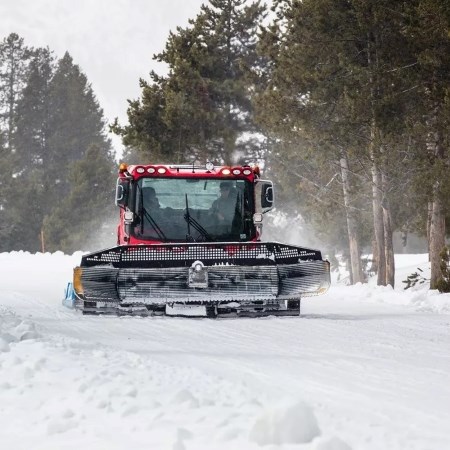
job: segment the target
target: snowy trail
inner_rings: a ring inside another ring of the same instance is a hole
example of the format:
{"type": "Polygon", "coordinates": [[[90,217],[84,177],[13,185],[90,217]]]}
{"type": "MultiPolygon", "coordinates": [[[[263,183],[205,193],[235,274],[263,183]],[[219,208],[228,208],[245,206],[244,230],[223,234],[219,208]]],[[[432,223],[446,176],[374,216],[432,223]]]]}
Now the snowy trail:
{"type": "Polygon", "coordinates": [[[303,301],[301,318],[278,318],[223,320],[82,316],[61,306],[62,288],[80,256],[1,254],[0,267],[6,276],[0,294],[0,423],[9,425],[0,430],[0,439],[11,449],[111,448],[200,449],[252,449],[256,448],[336,450],[353,449],[450,449],[450,296],[429,295],[424,291],[406,292],[372,286],[334,287],[327,296],[303,301]],[[19,266],[27,268],[26,285],[17,275],[19,266]]]}

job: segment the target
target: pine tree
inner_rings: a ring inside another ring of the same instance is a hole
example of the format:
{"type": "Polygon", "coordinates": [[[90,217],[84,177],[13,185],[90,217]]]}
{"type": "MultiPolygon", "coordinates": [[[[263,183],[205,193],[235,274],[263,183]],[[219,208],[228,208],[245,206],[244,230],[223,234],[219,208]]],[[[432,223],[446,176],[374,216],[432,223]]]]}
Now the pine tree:
{"type": "Polygon", "coordinates": [[[435,287],[442,293],[450,293],[450,249],[446,246],[444,246],[440,254],[440,270],[441,274],[439,279],[437,281],[435,287]]]}
{"type": "Polygon", "coordinates": [[[22,91],[22,97],[17,105],[16,132],[13,139],[14,146],[17,154],[15,160],[17,165],[23,172],[24,180],[31,172],[38,173],[42,176],[47,166],[51,163],[52,155],[49,154],[48,142],[52,133],[49,122],[52,108],[50,94],[50,89],[55,66],[54,57],[48,48],[42,48],[34,51],[33,57],[29,65],[29,73],[26,85],[22,91]]]}
{"type": "Polygon", "coordinates": [[[89,146],[83,158],[71,164],[68,177],[72,187],[71,191],[63,203],[53,210],[45,219],[44,232],[46,246],[49,251],[61,250],[68,253],[72,253],[78,250],[93,250],[98,248],[102,245],[111,246],[116,243],[115,228],[114,185],[115,173],[115,165],[100,146],[94,144],[89,146]]]}
{"type": "MultiPolygon", "coordinates": [[[[85,76],[67,52],[59,62],[49,86],[50,110],[48,127],[51,133],[48,139],[46,152],[48,158],[42,180],[48,195],[45,204],[49,211],[44,222],[46,240],[49,250],[62,249],[68,251],[75,250],[77,244],[82,244],[81,231],[87,232],[86,223],[93,225],[104,220],[104,206],[98,212],[98,205],[104,205],[104,197],[107,189],[103,183],[113,190],[114,183],[111,179],[111,171],[114,164],[111,145],[105,134],[103,113],[85,76]],[[78,173],[83,169],[87,170],[85,175],[78,173]],[[89,219],[88,210],[94,217],[89,219]],[[85,189],[83,198],[79,193],[85,189]],[[91,174],[92,178],[87,179],[91,174]]],[[[93,234],[95,228],[91,228],[84,238],[93,234]]],[[[109,199],[110,207],[114,200],[109,199]]]]}
{"type": "Polygon", "coordinates": [[[11,196],[10,197],[12,176],[11,175],[13,166],[10,153],[5,143],[6,139],[3,132],[0,129],[0,162],[1,160],[0,169],[0,252],[4,249],[2,242],[8,242],[9,235],[10,213],[9,207],[11,196]]]}
{"type": "Polygon", "coordinates": [[[420,169],[415,179],[417,191],[421,192],[421,197],[428,203],[423,209],[427,217],[427,232],[431,265],[431,288],[435,289],[442,278],[441,253],[445,245],[446,227],[446,216],[450,215],[450,142],[448,131],[450,124],[450,97],[449,93],[450,77],[450,37],[449,32],[450,8],[448,3],[436,0],[416,0],[409,5],[409,15],[415,20],[410,20],[406,29],[412,51],[416,60],[416,69],[412,79],[417,87],[414,106],[409,112],[409,121],[413,126],[413,134],[419,145],[414,160],[420,169]]]}
{"type": "Polygon", "coordinates": [[[200,14],[184,29],[178,28],[176,34],[171,33],[163,52],[154,57],[169,66],[169,74],[166,78],[151,73],[152,83],[141,81],[142,93],[141,100],[131,102],[128,112],[129,126],[121,127],[116,123],[113,129],[123,136],[125,145],[139,148],[148,158],[178,161],[197,159],[211,159],[229,164],[255,157],[259,145],[250,139],[245,140],[246,133],[254,133],[258,131],[252,119],[253,112],[250,99],[251,85],[246,68],[255,64],[258,59],[256,52],[256,32],[264,13],[264,8],[259,2],[249,3],[243,0],[211,0],[209,4],[202,6],[200,14]]]}
{"type": "Polygon", "coordinates": [[[14,187],[16,174],[19,170],[16,161],[15,148],[13,144],[14,135],[16,128],[17,105],[21,97],[23,88],[28,74],[28,63],[33,51],[24,45],[24,40],[14,33],[12,33],[0,42],[0,158],[1,162],[0,169],[0,250],[10,250],[14,237],[12,224],[15,220],[14,213],[15,194],[14,187]]]}
{"type": "Polygon", "coordinates": [[[24,45],[24,39],[19,37],[16,33],[12,33],[0,43],[0,129],[4,131],[5,146],[10,152],[14,151],[12,142],[15,126],[15,116],[17,104],[20,97],[28,75],[28,63],[33,51],[24,45]]]}
{"type": "MultiPolygon", "coordinates": [[[[359,0],[314,0],[278,2],[278,15],[281,25],[275,24],[268,29],[262,41],[262,49],[272,60],[267,89],[258,102],[260,119],[274,131],[305,136],[314,142],[320,151],[327,151],[329,161],[337,166],[338,161],[347,160],[352,176],[350,189],[342,191],[347,213],[352,212],[354,199],[345,200],[350,192],[359,192],[358,184],[369,196],[372,189],[373,216],[378,258],[378,284],[394,284],[394,262],[392,241],[393,219],[391,206],[392,194],[403,182],[399,168],[400,155],[406,145],[398,138],[405,136],[405,110],[410,101],[411,78],[405,75],[414,70],[414,62],[405,30],[404,16],[406,5],[402,2],[359,0]]],[[[317,153],[312,156],[320,162],[317,153]]],[[[317,163],[317,171],[322,170],[317,163]]]]}
{"type": "Polygon", "coordinates": [[[305,181],[291,189],[291,194],[301,198],[307,194],[310,200],[302,205],[302,213],[308,215],[313,222],[319,222],[326,233],[331,247],[342,246],[344,241],[351,249],[343,252],[352,255],[353,281],[364,281],[360,259],[360,244],[361,234],[358,230],[357,219],[361,223],[361,195],[366,194],[357,165],[359,156],[356,150],[361,143],[357,132],[349,133],[351,129],[364,126],[351,107],[351,100],[348,95],[350,79],[343,76],[346,69],[340,58],[350,37],[350,30],[354,21],[344,1],[329,6],[326,2],[293,2],[291,7],[285,3],[279,17],[283,24],[269,27],[263,35],[261,50],[272,59],[272,70],[268,78],[267,90],[257,100],[258,117],[280,140],[290,142],[287,152],[272,156],[271,166],[278,171],[286,170],[278,166],[287,166],[305,181]],[[335,34],[332,40],[327,36],[328,32],[335,34]]]}
{"type": "MultiPolygon", "coordinates": [[[[110,162],[104,176],[112,190],[113,182],[110,177],[111,168],[114,164],[110,141],[105,136],[103,113],[85,76],[67,53],[56,65],[49,49],[39,49],[34,52],[29,68],[29,75],[16,108],[16,127],[12,141],[15,147],[14,159],[17,169],[10,183],[10,192],[14,193],[14,199],[8,212],[8,226],[1,229],[8,239],[2,240],[0,245],[7,250],[24,249],[31,251],[41,251],[41,237],[46,217],[54,218],[59,205],[66,204],[73,189],[80,189],[70,181],[79,182],[77,178],[68,175],[73,163],[86,159],[90,147],[95,146],[96,152],[88,154],[104,168],[104,162],[96,153],[101,152],[104,160],[110,162]]],[[[68,243],[58,242],[58,235],[67,242],[66,229],[73,231],[77,227],[82,227],[87,218],[74,214],[60,215],[60,220],[48,219],[52,225],[52,236],[45,236],[51,250],[58,249],[60,245],[67,249],[71,248],[68,243]]],[[[103,193],[97,189],[91,189],[90,196],[84,200],[85,204],[94,207],[102,202],[103,193]]],[[[97,186],[103,180],[96,180],[97,186]]]]}
{"type": "Polygon", "coordinates": [[[33,55],[28,67],[28,78],[15,108],[15,127],[11,142],[15,152],[11,156],[15,172],[9,183],[9,196],[15,200],[10,203],[8,210],[8,225],[5,229],[0,246],[7,250],[22,248],[27,250],[36,251],[41,249],[40,234],[44,216],[51,210],[52,202],[46,202],[48,191],[43,182],[45,171],[45,167],[48,163],[47,142],[51,132],[47,127],[50,107],[48,91],[53,69],[53,57],[48,49],[38,49],[33,51],[33,55]]]}
{"type": "Polygon", "coordinates": [[[49,184],[49,188],[56,191],[56,197],[67,195],[70,189],[70,184],[65,176],[61,176],[69,163],[83,158],[88,147],[92,144],[97,144],[107,153],[111,155],[111,145],[105,134],[105,123],[102,110],[99,105],[85,75],[74,62],[72,58],[67,52],[58,63],[49,87],[49,92],[51,108],[48,123],[48,128],[53,131],[47,142],[48,152],[47,176],[46,180],[49,184]]]}

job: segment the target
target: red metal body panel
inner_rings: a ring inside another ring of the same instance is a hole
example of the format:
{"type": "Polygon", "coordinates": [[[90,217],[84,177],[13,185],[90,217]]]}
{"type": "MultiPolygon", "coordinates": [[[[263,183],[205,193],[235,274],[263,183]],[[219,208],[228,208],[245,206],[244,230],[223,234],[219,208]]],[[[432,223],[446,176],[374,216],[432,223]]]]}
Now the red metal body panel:
{"type": "MultiPolygon", "coordinates": [[[[128,165],[126,171],[119,171],[119,178],[132,178],[134,182],[142,178],[185,178],[208,179],[239,180],[246,180],[252,183],[259,177],[259,169],[248,166],[215,166],[213,170],[207,170],[206,168],[195,166],[190,167],[186,165],[182,167],[174,165],[154,164],[147,165],[128,165]],[[233,170],[240,170],[240,174],[233,174],[233,170]],[[243,170],[250,171],[248,175],[242,174],[243,170]],[[227,170],[231,173],[222,173],[227,170]]],[[[161,241],[153,240],[141,240],[132,235],[128,235],[125,230],[124,219],[125,210],[121,207],[120,212],[120,221],[118,225],[117,240],[118,245],[155,244],[161,243],[161,241]]],[[[258,236],[254,240],[258,240],[258,236]]]]}
{"type": "MultiPolygon", "coordinates": [[[[129,165],[127,171],[136,181],[143,177],[160,178],[188,178],[211,179],[227,179],[231,180],[240,179],[244,179],[253,182],[257,176],[253,169],[249,167],[235,166],[232,167],[224,166],[215,167],[214,171],[209,171],[205,169],[193,168],[185,168],[181,169],[167,165],[129,165]],[[239,175],[235,175],[231,172],[235,169],[248,169],[252,172],[248,175],[241,174],[239,175]],[[231,174],[223,174],[222,171],[227,169],[230,170],[231,174]],[[152,173],[147,172],[149,168],[154,168],[156,172],[152,173]],[[141,173],[137,172],[138,168],[143,168],[145,170],[141,173]],[[165,169],[165,173],[159,173],[157,169],[165,169]]],[[[120,173],[119,176],[125,177],[125,173],[120,173]]]]}

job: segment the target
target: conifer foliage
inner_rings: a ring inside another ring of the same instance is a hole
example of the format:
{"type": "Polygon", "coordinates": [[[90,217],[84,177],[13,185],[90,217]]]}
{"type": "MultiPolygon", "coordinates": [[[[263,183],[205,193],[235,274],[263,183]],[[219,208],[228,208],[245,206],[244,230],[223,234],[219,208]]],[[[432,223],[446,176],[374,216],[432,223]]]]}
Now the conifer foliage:
{"type": "MultiPolygon", "coordinates": [[[[445,290],[448,282],[448,253],[445,249],[450,211],[450,9],[448,0],[273,0],[270,16],[260,0],[209,0],[187,27],[170,32],[164,49],[153,58],[168,68],[166,76],[151,72],[149,80],[140,79],[141,97],[128,103],[128,124],[113,123],[110,129],[123,138],[129,162],[187,162],[212,160],[222,164],[247,163],[265,159],[265,173],[277,182],[279,209],[301,215],[304,221],[317,226],[319,238],[331,257],[336,250],[348,257],[352,282],[365,281],[361,252],[372,252],[379,285],[394,284],[393,232],[422,232],[428,239],[431,267],[430,287],[445,290]]],[[[85,75],[68,54],[57,61],[50,50],[29,48],[19,36],[13,33],[0,43],[0,251],[22,248],[33,251],[40,249],[42,234],[49,249],[79,250],[83,237],[102,227],[100,219],[110,212],[112,158],[110,144],[105,134],[103,115],[85,75]]]]}
{"type": "Polygon", "coordinates": [[[211,0],[208,5],[203,5],[200,12],[187,28],[177,28],[177,32],[170,34],[163,52],[155,56],[155,60],[168,64],[169,74],[163,78],[152,71],[150,83],[141,79],[142,95],[139,100],[131,101],[128,112],[129,125],[121,127],[117,122],[112,130],[123,136],[124,144],[139,149],[144,159],[180,162],[211,159],[228,164],[239,161],[247,161],[260,151],[260,145],[254,141],[254,134],[258,129],[252,117],[251,85],[246,68],[255,66],[259,58],[256,52],[257,31],[264,14],[264,7],[258,2],[250,2],[243,0],[211,0]]]}
{"type": "Polygon", "coordinates": [[[442,275],[439,255],[445,243],[446,221],[450,215],[450,147],[448,131],[450,114],[450,58],[450,9],[447,1],[431,0],[391,1],[384,0],[274,0],[269,22],[261,3],[241,0],[210,0],[187,28],[179,28],[169,36],[164,51],[154,57],[170,67],[167,77],[151,72],[151,82],[141,80],[142,94],[140,99],[130,102],[127,125],[114,124],[113,130],[120,135],[132,154],[153,160],[181,162],[210,158],[223,163],[256,161],[263,154],[266,172],[276,181],[282,209],[301,214],[306,221],[317,225],[323,244],[330,252],[338,251],[348,257],[352,282],[365,281],[362,251],[373,253],[372,271],[377,271],[378,285],[394,285],[395,274],[393,236],[395,231],[422,231],[427,233],[432,271],[430,284],[434,289],[442,275]],[[242,140],[244,136],[254,137],[256,133],[264,138],[256,146],[242,140]]]}
{"type": "Polygon", "coordinates": [[[103,114],[86,77],[67,52],[59,61],[48,48],[28,48],[19,36],[12,34],[0,42],[0,133],[1,139],[0,230],[0,251],[20,250],[37,251],[43,250],[72,252],[81,248],[84,244],[79,240],[87,234],[76,233],[76,229],[85,229],[87,222],[92,230],[99,229],[113,202],[111,191],[114,162],[110,143],[106,136],[103,114]],[[95,176],[102,172],[102,180],[89,183],[74,175],[82,162],[85,176],[95,176]],[[74,203],[75,192],[79,193],[83,187],[84,200],[77,196],[78,204],[74,203]],[[92,209],[92,214],[80,214],[86,204],[92,209]],[[110,198],[108,207],[103,199],[109,194],[110,198]],[[97,164],[95,168],[88,167],[97,164]]]}
{"type": "MultiPolygon", "coordinates": [[[[277,136],[276,155],[283,160],[305,161],[315,169],[313,195],[329,190],[330,182],[320,180],[329,167],[335,167],[336,178],[342,185],[341,198],[332,207],[346,213],[349,251],[352,261],[359,259],[361,245],[356,245],[367,218],[371,216],[374,241],[373,252],[378,266],[378,284],[394,284],[393,230],[411,229],[414,222],[426,222],[427,214],[432,268],[431,284],[434,288],[440,272],[439,254],[445,242],[445,215],[449,212],[448,189],[450,178],[448,133],[443,133],[448,124],[450,34],[448,27],[450,12],[447,3],[433,0],[414,0],[407,2],[352,0],[283,0],[275,2],[276,21],[263,32],[260,49],[272,61],[265,90],[256,98],[258,118],[267,131],[277,136]],[[421,190],[422,204],[413,192],[421,190]]],[[[332,234],[336,232],[337,221],[332,218],[322,224],[332,234]]],[[[309,211],[315,217],[323,216],[322,203],[316,203],[309,211]]],[[[304,183],[298,184],[292,195],[302,195],[304,183]]],[[[359,268],[356,264],[352,273],[354,280],[358,280],[359,268]]]]}

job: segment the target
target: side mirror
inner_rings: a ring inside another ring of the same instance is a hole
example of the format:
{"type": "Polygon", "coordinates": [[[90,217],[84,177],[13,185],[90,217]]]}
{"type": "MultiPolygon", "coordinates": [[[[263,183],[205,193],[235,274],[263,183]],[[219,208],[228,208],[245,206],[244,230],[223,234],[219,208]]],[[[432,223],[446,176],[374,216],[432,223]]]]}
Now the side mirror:
{"type": "Polygon", "coordinates": [[[266,180],[257,180],[255,183],[255,212],[262,214],[266,213],[274,207],[274,197],[273,182],[266,180]]]}
{"type": "Polygon", "coordinates": [[[264,184],[263,187],[261,194],[261,205],[263,210],[269,208],[270,210],[273,206],[274,197],[273,192],[273,187],[271,182],[269,186],[269,184],[264,184]]]}
{"type": "Polygon", "coordinates": [[[116,196],[115,200],[116,206],[122,207],[126,207],[128,205],[128,201],[130,188],[130,181],[126,179],[119,178],[117,179],[116,190],[116,196]]]}

